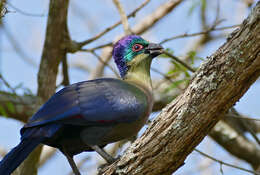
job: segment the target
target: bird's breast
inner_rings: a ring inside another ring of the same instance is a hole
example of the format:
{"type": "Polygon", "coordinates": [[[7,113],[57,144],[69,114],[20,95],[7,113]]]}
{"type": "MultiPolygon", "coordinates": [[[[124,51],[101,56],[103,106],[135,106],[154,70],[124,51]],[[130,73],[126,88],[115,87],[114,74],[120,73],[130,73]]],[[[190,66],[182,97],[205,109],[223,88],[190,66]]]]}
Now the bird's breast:
{"type": "Polygon", "coordinates": [[[144,107],[145,107],[144,111],[139,117],[133,116],[133,118],[138,118],[137,120],[130,122],[125,122],[116,124],[113,128],[112,126],[111,128],[107,134],[106,134],[102,140],[103,140],[103,143],[109,143],[118,141],[124,139],[129,138],[136,135],[140,130],[146,123],[152,110],[153,104],[153,97],[149,90],[143,89],[142,90],[146,95],[146,99],[144,103],[145,103],[144,107]]]}

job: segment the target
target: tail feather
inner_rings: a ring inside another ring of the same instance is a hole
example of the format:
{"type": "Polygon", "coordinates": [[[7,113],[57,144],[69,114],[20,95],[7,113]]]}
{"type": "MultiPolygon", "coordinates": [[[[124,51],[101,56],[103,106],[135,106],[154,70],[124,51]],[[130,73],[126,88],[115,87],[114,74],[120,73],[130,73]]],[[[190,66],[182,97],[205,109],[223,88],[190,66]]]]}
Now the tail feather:
{"type": "Polygon", "coordinates": [[[41,143],[42,139],[22,139],[20,143],[15,147],[1,160],[0,165],[0,175],[9,175],[23,162],[26,158],[35,148],[37,146],[41,143]]]}

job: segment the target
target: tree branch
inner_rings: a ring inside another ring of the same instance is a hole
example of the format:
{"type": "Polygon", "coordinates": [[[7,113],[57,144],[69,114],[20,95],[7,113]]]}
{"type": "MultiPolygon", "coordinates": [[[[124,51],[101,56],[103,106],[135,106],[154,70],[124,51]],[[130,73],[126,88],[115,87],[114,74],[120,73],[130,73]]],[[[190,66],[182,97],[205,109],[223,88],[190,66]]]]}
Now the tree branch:
{"type": "Polygon", "coordinates": [[[172,1],[167,1],[167,2],[163,4],[159,7],[152,13],[144,18],[143,20],[136,25],[134,26],[133,31],[134,33],[139,35],[145,32],[145,31],[153,26],[160,20],[168,14],[184,0],[170,0],[172,1]]]}
{"type": "MultiPolygon", "coordinates": [[[[42,56],[41,59],[40,68],[38,74],[38,90],[37,95],[42,100],[38,102],[41,104],[49,99],[55,91],[56,87],[56,78],[58,70],[58,66],[61,60],[66,56],[67,50],[65,42],[70,41],[67,26],[67,16],[69,0],[50,0],[49,9],[48,19],[47,24],[47,28],[42,56]]],[[[38,146],[22,164],[18,170],[21,174],[25,174],[36,175],[37,173],[38,164],[42,146],[38,146]]]]}
{"type": "Polygon", "coordinates": [[[151,175],[156,174],[171,174],[184,164],[182,163],[190,153],[201,141],[226,112],[246,92],[252,83],[256,81],[260,74],[260,38],[258,37],[260,34],[260,1],[253,10],[249,17],[245,20],[239,29],[233,32],[226,42],[201,66],[194,76],[190,84],[185,91],[166,107],[165,107],[161,113],[149,127],[143,135],[133,143],[121,158],[116,162],[103,170],[103,174],[147,174],[151,175]]]}
{"type": "MultiPolygon", "coordinates": [[[[173,0],[165,3],[158,7],[155,11],[148,15],[146,17],[133,27],[133,33],[140,35],[152,27],[160,20],[166,16],[168,14],[184,0],[173,0]]],[[[104,63],[100,63],[97,67],[96,71],[92,73],[91,78],[97,78],[102,76],[103,72],[105,66],[104,63]]],[[[103,61],[106,63],[109,61],[112,55],[111,53],[112,51],[112,47],[108,47],[104,48],[106,49],[102,54],[103,61]]]]}
{"type": "Polygon", "coordinates": [[[189,37],[196,37],[194,36],[209,34],[210,32],[217,31],[225,30],[235,28],[241,26],[239,25],[230,25],[232,26],[218,27],[219,28],[215,27],[216,28],[212,27],[204,31],[200,32],[191,33],[189,34],[190,33],[185,33],[180,35],[172,36],[174,37],[167,38],[161,41],[160,44],[163,44],[170,41],[177,39],[189,37]]]}
{"type": "Polygon", "coordinates": [[[3,111],[4,109],[6,116],[6,117],[15,119],[20,121],[25,122],[32,116],[34,110],[38,108],[37,101],[38,101],[36,97],[31,95],[18,96],[18,95],[11,93],[0,91],[0,105],[3,111]],[[11,108],[10,106],[11,104],[11,108]]]}
{"type": "Polygon", "coordinates": [[[128,35],[132,33],[129,25],[127,17],[123,8],[119,1],[120,0],[113,0],[113,1],[119,12],[123,26],[124,27],[125,35],[128,35]]]}
{"type": "Polygon", "coordinates": [[[195,151],[204,156],[205,157],[206,157],[221,164],[222,166],[222,164],[227,166],[232,167],[236,169],[238,169],[246,172],[251,173],[255,175],[260,175],[260,173],[256,172],[257,171],[252,171],[238,166],[230,164],[215,158],[211,156],[196,149],[195,150],[195,151]]]}
{"type": "MultiPolygon", "coordinates": [[[[104,35],[108,32],[115,28],[116,27],[121,24],[122,21],[121,20],[119,21],[113,25],[105,29],[105,30],[98,34],[96,36],[85,41],[81,42],[78,43],[79,47],[80,48],[81,48],[85,45],[98,39],[104,35]]],[[[127,18],[134,17],[139,10],[140,10],[150,2],[150,0],[146,0],[145,2],[141,4],[141,5],[128,15],[127,14],[127,18]]]]}
{"type": "Polygon", "coordinates": [[[6,4],[6,0],[1,0],[0,3],[0,19],[5,16],[6,13],[8,13],[8,11],[6,7],[5,8],[6,4]]]}
{"type": "Polygon", "coordinates": [[[246,161],[253,166],[254,169],[260,166],[260,151],[255,144],[246,139],[243,135],[240,134],[234,129],[226,123],[222,121],[219,121],[213,129],[211,130],[210,135],[215,141],[223,147],[229,152],[233,155],[241,159],[246,161]]]}

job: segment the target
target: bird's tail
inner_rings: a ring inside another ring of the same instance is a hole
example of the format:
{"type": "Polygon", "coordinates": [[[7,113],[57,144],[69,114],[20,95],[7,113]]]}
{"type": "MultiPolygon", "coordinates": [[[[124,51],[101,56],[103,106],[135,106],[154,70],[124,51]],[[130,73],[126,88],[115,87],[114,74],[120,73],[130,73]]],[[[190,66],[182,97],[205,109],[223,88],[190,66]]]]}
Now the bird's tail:
{"type": "Polygon", "coordinates": [[[0,165],[0,175],[10,175],[23,161],[35,148],[37,146],[41,143],[42,139],[22,139],[20,143],[15,147],[1,160],[0,165]]]}

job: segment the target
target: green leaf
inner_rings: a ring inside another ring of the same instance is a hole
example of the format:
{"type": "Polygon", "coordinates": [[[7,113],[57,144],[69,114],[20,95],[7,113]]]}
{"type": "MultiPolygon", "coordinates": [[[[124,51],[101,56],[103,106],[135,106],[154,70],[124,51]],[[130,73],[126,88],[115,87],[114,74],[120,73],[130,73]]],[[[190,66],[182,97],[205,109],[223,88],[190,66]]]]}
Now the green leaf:
{"type": "Polygon", "coordinates": [[[8,116],[4,108],[2,107],[4,106],[0,106],[0,115],[7,117],[8,116]]]}
{"type": "MultiPolygon", "coordinates": [[[[165,51],[170,52],[168,53],[174,54],[174,51],[172,49],[168,48],[166,48],[165,51]]],[[[168,58],[170,57],[165,54],[161,54],[160,57],[164,58],[168,58]]]]}
{"type": "Polygon", "coordinates": [[[174,73],[175,73],[175,69],[171,69],[173,70],[169,70],[166,74],[166,75],[170,75],[174,73]]]}
{"type": "Polygon", "coordinates": [[[187,68],[185,67],[181,64],[174,61],[172,63],[174,64],[176,68],[183,71],[187,71],[187,68]]]}
{"type": "Polygon", "coordinates": [[[192,62],[192,66],[194,64],[196,60],[200,60],[204,61],[206,60],[201,57],[199,57],[198,58],[197,53],[196,51],[191,51],[187,53],[189,58],[190,58],[192,62]]]}
{"type": "Polygon", "coordinates": [[[205,61],[205,59],[201,57],[195,57],[198,59],[202,61],[205,61]]]}
{"type": "Polygon", "coordinates": [[[10,113],[15,113],[15,108],[13,104],[14,103],[8,102],[6,103],[8,111],[12,112],[10,113]]]}
{"type": "Polygon", "coordinates": [[[196,54],[196,51],[190,51],[189,53],[188,51],[188,55],[192,62],[192,64],[194,64],[197,52],[196,54]]]}

